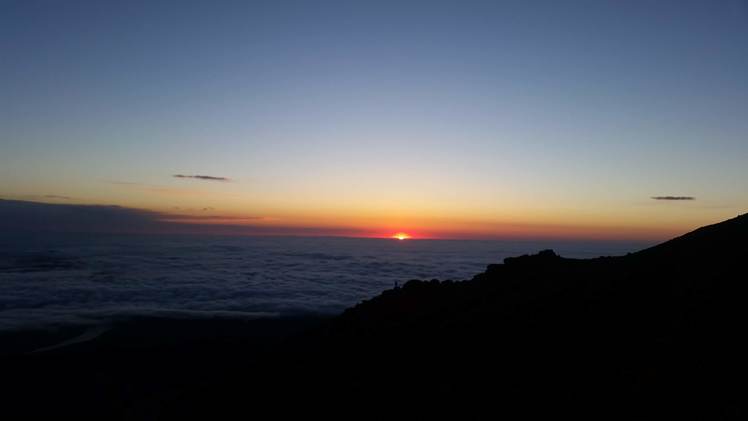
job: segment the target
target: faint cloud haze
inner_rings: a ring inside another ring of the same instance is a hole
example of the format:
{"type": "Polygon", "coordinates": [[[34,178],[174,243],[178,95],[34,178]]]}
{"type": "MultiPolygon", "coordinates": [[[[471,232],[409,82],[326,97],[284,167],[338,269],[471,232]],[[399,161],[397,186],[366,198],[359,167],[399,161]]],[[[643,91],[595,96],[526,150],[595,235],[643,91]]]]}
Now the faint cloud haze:
{"type": "Polygon", "coordinates": [[[223,221],[251,221],[272,220],[274,219],[260,216],[245,216],[223,215],[200,215],[178,214],[174,214],[165,216],[164,220],[171,221],[208,221],[212,220],[223,221]]]}

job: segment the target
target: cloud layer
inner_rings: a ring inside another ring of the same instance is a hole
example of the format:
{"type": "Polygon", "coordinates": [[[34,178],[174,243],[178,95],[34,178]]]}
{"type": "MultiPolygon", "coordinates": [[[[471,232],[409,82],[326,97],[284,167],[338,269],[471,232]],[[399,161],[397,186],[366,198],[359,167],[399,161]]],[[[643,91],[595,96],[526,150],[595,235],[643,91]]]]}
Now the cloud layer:
{"type": "Polygon", "coordinates": [[[195,318],[212,317],[240,318],[307,313],[337,313],[361,300],[413,278],[466,279],[508,256],[523,254],[546,248],[553,248],[563,255],[577,257],[604,254],[622,254],[635,249],[602,244],[462,241],[415,241],[406,243],[383,239],[274,237],[252,237],[128,235],[76,236],[66,235],[0,237],[0,331],[60,325],[95,325],[135,317],[195,318]]]}

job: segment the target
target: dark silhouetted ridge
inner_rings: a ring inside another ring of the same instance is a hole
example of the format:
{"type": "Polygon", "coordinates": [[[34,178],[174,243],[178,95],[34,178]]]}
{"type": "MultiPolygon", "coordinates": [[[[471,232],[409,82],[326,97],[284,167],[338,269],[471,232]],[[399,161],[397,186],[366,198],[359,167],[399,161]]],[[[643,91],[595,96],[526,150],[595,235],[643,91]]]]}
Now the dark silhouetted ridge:
{"type": "Polygon", "coordinates": [[[700,260],[723,260],[733,257],[747,256],[748,250],[748,214],[743,214],[732,219],[700,228],[696,230],[661,244],[633,254],[632,256],[653,259],[687,259],[692,258],[700,260]]]}

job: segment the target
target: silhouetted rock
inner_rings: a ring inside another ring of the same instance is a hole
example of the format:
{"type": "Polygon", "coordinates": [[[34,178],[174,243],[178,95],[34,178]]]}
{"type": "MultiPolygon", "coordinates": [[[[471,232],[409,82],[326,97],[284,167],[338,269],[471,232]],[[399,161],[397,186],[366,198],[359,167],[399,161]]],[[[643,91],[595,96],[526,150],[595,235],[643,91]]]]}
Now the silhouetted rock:
{"type": "Polygon", "coordinates": [[[624,256],[583,260],[562,258],[549,249],[533,255],[510,258],[465,282],[409,281],[402,288],[385,292],[348,310],[313,337],[295,345],[305,356],[290,366],[292,383],[303,382],[305,391],[321,389],[325,392],[303,395],[314,400],[330,397],[396,410],[389,397],[404,397],[406,405],[420,414],[469,416],[556,416],[562,413],[608,419],[713,418],[739,418],[747,410],[738,387],[746,372],[742,333],[748,295],[744,273],[748,256],[748,216],[743,216],[690,233],[652,248],[624,256]]]}
{"type": "Polygon", "coordinates": [[[509,257],[504,259],[504,265],[545,266],[561,263],[562,258],[552,250],[544,250],[534,255],[525,255],[517,257],[509,257]]]}

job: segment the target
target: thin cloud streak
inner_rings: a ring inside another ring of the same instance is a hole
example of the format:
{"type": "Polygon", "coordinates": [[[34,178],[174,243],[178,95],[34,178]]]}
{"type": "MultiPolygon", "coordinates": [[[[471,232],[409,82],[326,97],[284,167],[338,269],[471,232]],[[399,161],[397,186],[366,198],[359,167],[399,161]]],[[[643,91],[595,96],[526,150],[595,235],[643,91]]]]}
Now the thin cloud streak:
{"type": "Polygon", "coordinates": [[[695,200],[695,197],[687,196],[655,196],[650,198],[654,199],[652,200],[667,201],[690,201],[695,200]]]}
{"type": "Polygon", "coordinates": [[[231,181],[228,177],[224,177],[205,175],[192,175],[176,174],[172,177],[183,179],[195,179],[208,181],[212,181],[227,182],[231,181]]]}

